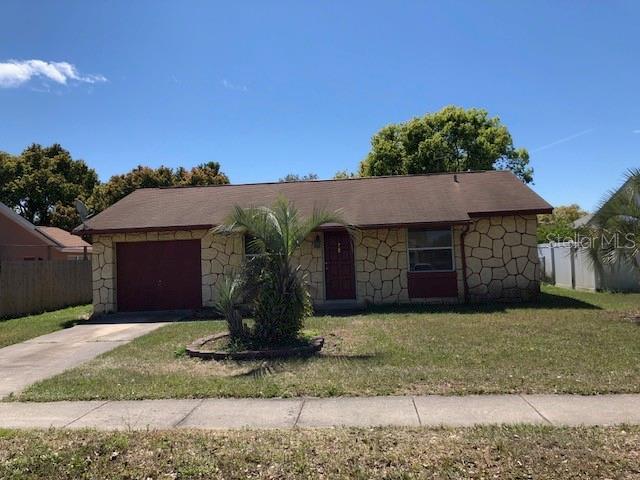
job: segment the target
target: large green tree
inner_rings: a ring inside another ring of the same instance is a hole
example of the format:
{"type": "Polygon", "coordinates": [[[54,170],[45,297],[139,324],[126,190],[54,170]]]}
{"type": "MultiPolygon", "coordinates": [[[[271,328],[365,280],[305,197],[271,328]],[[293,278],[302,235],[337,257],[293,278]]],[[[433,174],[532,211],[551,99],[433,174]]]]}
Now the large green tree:
{"type": "Polygon", "coordinates": [[[403,123],[387,125],[373,136],[371,142],[371,150],[360,166],[360,176],[373,176],[449,172],[472,170],[510,169],[523,181],[527,183],[532,181],[533,171],[529,166],[529,154],[524,148],[514,148],[513,140],[507,128],[503,125],[498,117],[490,117],[487,111],[480,109],[466,109],[454,106],[447,106],[439,111],[415,118],[403,123]]]}
{"type": "Polygon", "coordinates": [[[21,215],[36,225],[55,226],[69,230],[79,224],[80,220],[73,207],[73,199],[88,199],[98,182],[97,173],[82,160],[73,159],[68,151],[57,144],[46,147],[33,143],[18,156],[0,152],[0,201],[14,209],[21,215]]]}
{"type": "Polygon", "coordinates": [[[229,178],[221,171],[219,162],[209,162],[194,167],[189,170],[181,167],[175,170],[169,167],[163,166],[153,168],[141,165],[124,174],[112,176],[108,182],[97,186],[89,200],[90,209],[96,213],[103,210],[139,188],[162,187],[185,185],[195,186],[225,184],[229,184],[229,178]]]}

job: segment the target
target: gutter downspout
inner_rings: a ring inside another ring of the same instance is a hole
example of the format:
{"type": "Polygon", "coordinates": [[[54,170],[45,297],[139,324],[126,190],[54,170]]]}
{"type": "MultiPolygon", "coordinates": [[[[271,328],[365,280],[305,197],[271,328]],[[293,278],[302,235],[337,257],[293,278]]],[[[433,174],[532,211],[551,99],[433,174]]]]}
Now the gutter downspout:
{"type": "Polygon", "coordinates": [[[461,233],[460,241],[461,245],[461,253],[463,276],[463,295],[465,304],[468,300],[468,289],[469,291],[467,276],[466,254],[465,251],[465,237],[468,232],[470,228],[470,223],[467,223],[461,233]]]}

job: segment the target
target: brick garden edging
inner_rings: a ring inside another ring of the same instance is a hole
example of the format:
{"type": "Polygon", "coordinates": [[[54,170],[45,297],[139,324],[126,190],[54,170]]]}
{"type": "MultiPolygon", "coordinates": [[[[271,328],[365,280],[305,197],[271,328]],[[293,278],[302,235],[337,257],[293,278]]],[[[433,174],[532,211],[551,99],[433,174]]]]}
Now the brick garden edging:
{"type": "Polygon", "coordinates": [[[289,347],[277,349],[251,350],[232,352],[202,350],[205,345],[212,342],[229,336],[229,332],[224,332],[200,338],[196,340],[186,347],[186,352],[188,356],[209,360],[248,360],[310,356],[320,351],[324,344],[324,337],[313,337],[308,345],[297,347],[289,347]]]}

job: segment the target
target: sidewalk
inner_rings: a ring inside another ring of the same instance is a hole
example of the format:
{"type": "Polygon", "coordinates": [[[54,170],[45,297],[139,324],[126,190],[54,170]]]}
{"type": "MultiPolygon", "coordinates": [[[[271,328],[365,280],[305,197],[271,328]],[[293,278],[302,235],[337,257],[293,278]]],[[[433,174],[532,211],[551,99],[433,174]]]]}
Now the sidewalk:
{"type": "Polygon", "coordinates": [[[533,424],[566,426],[589,425],[640,424],[640,395],[630,394],[591,396],[561,395],[515,395],[425,396],[309,398],[293,399],[233,399],[110,401],[91,401],[36,403],[0,402],[0,428],[94,428],[102,430],[124,429],[128,430],[182,428],[200,428],[205,429],[327,427],[349,426],[355,427],[392,426],[467,426],[483,424],[533,424]]]}

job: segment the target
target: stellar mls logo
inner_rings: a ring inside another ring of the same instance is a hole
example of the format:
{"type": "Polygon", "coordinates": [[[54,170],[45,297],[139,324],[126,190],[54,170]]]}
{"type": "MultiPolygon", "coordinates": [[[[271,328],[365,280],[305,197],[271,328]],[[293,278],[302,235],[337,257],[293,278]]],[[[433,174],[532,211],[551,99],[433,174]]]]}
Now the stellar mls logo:
{"type": "Polygon", "coordinates": [[[635,237],[632,233],[623,234],[616,232],[610,233],[606,231],[599,235],[584,235],[577,233],[573,236],[568,236],[562,237],[557,235],[549,234],[546,238],[547,242],[555,246],[564,247],[591,248],[595,246],[605,249],[633,249],[637,248],[635,237]]]}

